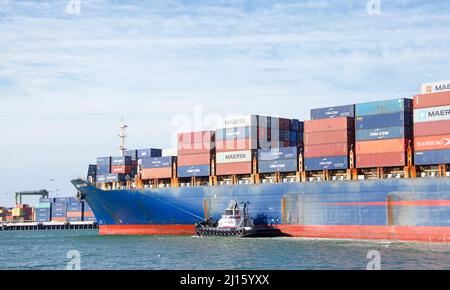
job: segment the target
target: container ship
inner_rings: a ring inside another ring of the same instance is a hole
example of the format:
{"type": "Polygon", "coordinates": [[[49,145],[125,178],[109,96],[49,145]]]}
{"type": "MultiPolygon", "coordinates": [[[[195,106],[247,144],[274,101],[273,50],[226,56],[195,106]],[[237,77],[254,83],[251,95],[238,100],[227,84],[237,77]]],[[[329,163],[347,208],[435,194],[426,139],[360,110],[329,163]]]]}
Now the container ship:
{"type": "Polygon", "coordinates": [[[382,240],[447,243],[450,239],[450,81],[424,84],[421,93],[413,97],[313,109],[309,121],[268,116],[250,115],[225,119],[222,127],[212,131],[178,133],[177,150],[144,149],[130,150],[125,149],[125,125],[121,126],[121,156],[98,157],[96,164],[90,164],[87,179],[76,179],[72,181],[80,197],[90,205],[99,224],[99,233],[105,235],[195,235],[195,223],[210,217],[218,218],[231,200],[249,202],[249,213],[261,223],[275,226],[287,235],[295,237],[382,240]]]}

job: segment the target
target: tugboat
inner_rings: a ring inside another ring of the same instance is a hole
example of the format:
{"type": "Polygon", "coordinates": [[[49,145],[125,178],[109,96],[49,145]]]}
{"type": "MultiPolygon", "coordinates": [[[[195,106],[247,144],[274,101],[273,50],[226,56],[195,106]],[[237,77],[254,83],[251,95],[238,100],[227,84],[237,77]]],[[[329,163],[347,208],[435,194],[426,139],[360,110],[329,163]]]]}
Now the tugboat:
{"type": "Polygon", "coordinates": [[[253,220],[248,214],[248,210],[247,209],[249,202],[243,202],[239,203],[233,200],[232,200],[219,221],[215,221],[214,219],[210,218],[203,222],[199,222],[195,224],[196,230],[196,234],[199,236],[223,236],[246,237],[274,237],[287,236],[278,229],[268,225],[256,226],[254,225],[253,220]],[[244,207],[240,209],[240,203],[244,207]]]}

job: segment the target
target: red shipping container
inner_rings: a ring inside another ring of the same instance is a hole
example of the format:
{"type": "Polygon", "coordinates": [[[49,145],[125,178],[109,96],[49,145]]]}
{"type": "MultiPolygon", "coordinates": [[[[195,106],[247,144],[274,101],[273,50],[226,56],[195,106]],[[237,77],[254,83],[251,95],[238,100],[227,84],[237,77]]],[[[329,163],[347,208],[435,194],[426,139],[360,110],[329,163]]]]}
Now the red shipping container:
{"type": "Polygon", "coordinates": [[[221,176],[225,175],[246,174],[251,174],[252,172],[252,162],[242,162],[238,163],[228,163],[216,164],[216,175],[221,176]]]}
{"type": "Polygon", "coordinates": [[[326,131],[343,130],[347,129],[354,130],[354,118],[350,117],[338,117],[338,118],[310,120],[304,122],[304,133],[326,131]]]}
{"type": "Polygon", "coordinates": [[[446,120],[442,121],[424,122],[414,123],[414,136],[417,137],[426,136],[441,135],[450,134],[450,120],[446,120]]]}
{"type": "Polygon", "coordinates": [[[210,161],[212,157],[212,154],[208,153],[204,153],[200,154],[196,154],[180,155],[178,158],[178,166],[183,166],[202,165],[210,165],[210,161]]]}
{"type": "Polygon", "coordinates": [[[383,153],[396,152],[406,152],[409,141],[408,139],[401,138],[399,139],[390,139],[380,140],[362,141],[356,142],[356,155],[363,154],[383,153]]]}
{"type": "Polygon", "coordinates": [[[172,167],[161,167],[159,168],[153,168],[141,169],[141,178],[145,180],[152,179],[159,179],[172,178],[172,167]]]}
{"type": "Polygon", "coordinates": [[[331,144],[325,144],[309,145],[305,145],[304,150],[304,158],[323,157],[340,156],[344,156],[348,155],[350,145],[347,143],[333,143],[331,144]]]}
{"type": "Polygon", "coordinates": [[[178,133],[178,144],[194,144],[196,143],[207,144],[215,141],[215,131],[198,131],[194,132],[178,133]]]}
{"type": "Polygon", "coordinates": [[[313,132],[304,134],[304,143],[307,145],[323,144],[332,143],[345,143],[354,144],[354,133],[348,130],[333,130],[335,131],[313,132]]]}
{"type": "Polygon", "coordinates": [[[117,165],[113,165],[115,166],[111,166],[111,173],[116,173],[114,174],[121,173],[127,174],[131,173],[131,166],[117,165]]]}
{"type": "Polygon", "coordinates": [[[215,143],[195,143],[193,144],[178,144],[178,155],[201,154],[204,153],[209,153],[213,150],[215,149],[215,143]]]}
{"type": "Polygon", "coordinates": [[[392,152],[390,153],[384,153],[364,154],[360,154],[356,156],[356,164],[357,168],[367,168],[386,167],[405,166],[406,162],[406,154],[403,152],[392,152]]]}
{"type": "Polygon", "coordinates": [[[450,135],[442,135],[438,136],[434,136],[416,137],[414,140],[414,147],[415,151],[439,150],[445,150],[450,149],[450,135]]]}
{"type": "Polygon", "coordinates": [[[250,150],[257,149],[257,140],[253,139],[237,139],[235,140],[229,140],[217,141],[216,146],[216,152],[238,151],[241,150],[250,150]]]}
{"type": "Polygon", "coordinates": [[[450,92],[445,92],[433,93],[427,94],[423,94],[414,96],[413,108],[415,109],[433,107],[445,106],[450,105],[450,92]]]}

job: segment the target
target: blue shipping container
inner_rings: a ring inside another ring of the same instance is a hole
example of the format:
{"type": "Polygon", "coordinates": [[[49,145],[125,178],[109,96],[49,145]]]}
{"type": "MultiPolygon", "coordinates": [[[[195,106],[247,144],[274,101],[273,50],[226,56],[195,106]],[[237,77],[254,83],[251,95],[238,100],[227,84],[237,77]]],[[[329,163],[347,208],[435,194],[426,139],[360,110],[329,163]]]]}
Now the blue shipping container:
{"type": "Polygon", "coordinates": [[[82,221],[82,217],[81,216],[79,217],[67,217],[67,221],[69,222],[73,222],[82,221]]]}
{"type": "Polygon", "coordinates": [[[334,157],[325,157],[309,158],[305,158],[304,161],[305,170],[307,171],[324,170],[328,170],[347,169],[348,167],[348,157],[346,156],[336,156],[334,157]]]}
{"type": "Polygon", "coordinates": [[[106,175],[98,175],[96,178],[96,182],[101,183],[105,183],[106,181],[106,175]]]}
{"type": "Polygon", "coordinates": [[[311,120],[323,119],[341,117],[354,117],[355,115],[355,105],[345,105],[343,106],[339,106],[323,108],[312,109],[310,114],[311,120]]]}
{"type": "Polygon", "coordinates": [[[445,164],[449,164],[450,162],[450,150],[432,150],[430,151],[421,151],[415,152],[414,157],[414,163],[417,165],[432,165],[445,164]]]}
{"type": "Polygon", "coordinates": [[[111,157],[109,156],[107,157],[98,157],[97,160],[97,165],[110,165],[111,163],[111,157]]]}
{"type": "Polygon", "coordinates": [[[96,220],[97,219],[93,216],[91,217],[83,217],[83,221],[91,221],[95,222],[96,220]]]}
{"type": "Polygon", "coordinates": [[[357,116],[355,120],[356,130],[369,129],[377,128],[394,127],[398,127],[402,126],[407,127],[412,127],[412,113],[398,112],[396,113],[387,114],[379,115],[371,115],[358,117],[357,116]]]}
{"type": "Polygon", "coordinates": [[[57,197],[53,199],[55,200],[54,201],[55,205],[61,204],[65,204],[65,203],[69,202],[70,198],[71,197],[57,197]]]}
{"type": "Polygon", "coordinates": [[[286,159],[282,160],[278,159],[277,160],[265,161],[259,161],[258,166],[258,172],[261,173],[286,172],[293,172],[297,171],[298,165],[298,163],[296,159],[286,159]]]}
{"type": "Polygon", "coordinates": [[[138,151],[136,150],[126,150],[124,154],[126,156],[130,156],[132,161],[134,161],[138,159],[137,157],[138,151]]]}
{"type": "Polygon", "coordinates": [[[210,174],[210,166],[208,165],[197,165],[195,166],[184,166],[178,167],[177,173],[178,177],[182,177],[181,178],[185,177],[204,176],[209,176],[210,174]]]}
{"type": "Polygon", "coordinates": [[[160,157],[146,158],[142,158],[141,161],[142,168],[155,168],[170,167],[172,166],[173,158],[172,156],[168,156],[166,157],[160,157]]]}
{"type": "Polygon", "coordinates": [[[67,207],[67,211],[82,211],[83,209],[82,205],[76,205],[78,206],[70,205],[67,207]]]}
{"type": "Polygon", "coordinates": [[[412,112],[412,99],[394,99],[392,100],[387,100],[372,102],[356,104],[355,113],[357,117],[362,116],[375,115],[384,114],[388,114],[400,112],[412,112]]]}
{"type": "Polygon", "coordinates": [[[138,149],[137,152],[137,158],[139,159],[144,158],[157,157],[161,157],[162,153],[162,150],[160,149],[151,148],[149,149],[138,149]]]}
{"type": "Polygon", "coordinates": [[[355,135],[356,141],[372,140],[389,139],[405,138],[410,139],[412,136],[412,131],[411,127],[386,127],[384,128],[378,128],[362,130],[357,130],[355,135]]]}
{"type": "Polygon", "coordinates": [[[111,161],[111,165],[120,165],[131,166],[131,164],[132,160],[130,156],[119,156],[117,157],[112,157],[111,161]]]}
{"type": "Polygon", "coordinates": [[[282,148],[262,149],[258,150],[258,160],[261,161],[281,160],[282,159],[297,159],[297,147],[280,147],[282,148]]]}
{"type": "Polygon", "coordinates": [[[215,135],[216,141],[230,140],[245,139],[251,139],[249,138],[256,139],[257,137],[257,127],[250,127],[245,127],[227,128],[221,129],[217,129],[215,135]]]}
{"type": "Polygon", "coordinates": [[[97,165],[97,175],[102,175],[109,174],[110,172],[110,166],[108,165],[97,165]]]}
{"type": "Polygon", "coordinates": [[[304,123],[296,119],[292,119],[294,120],[291,120],[290,130],[291,130],[299,132],[303,132],[304,130],[304,123]]]}
{"type": "Polygon", "coordinates": [[[105,179],[106,179],[105,183],[118,182],[124,182],[131,178],[130,177],[128,174],[119,173],[121,174],[110,174],[106,175],[105,179]]]}
{"type": "Polygon", "coordinates": [[[41,198],[43,197],[39,198],[39,203],[52,203],[54,202],[54,198],[41,198]]]}

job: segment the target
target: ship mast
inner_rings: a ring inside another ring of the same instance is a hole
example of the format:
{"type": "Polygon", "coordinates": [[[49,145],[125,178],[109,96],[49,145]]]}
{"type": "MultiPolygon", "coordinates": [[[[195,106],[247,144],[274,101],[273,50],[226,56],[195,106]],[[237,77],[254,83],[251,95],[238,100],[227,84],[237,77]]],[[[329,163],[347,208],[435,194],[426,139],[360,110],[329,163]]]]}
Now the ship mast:
{"type": "Polygon", "coordinates": [[[127,137],[125,133],[126,128],[128,127],[124,122],[123,118],[122,116],[120,127],[119,125],[120,130],[120,134],[119,137],[121,141],[120,142],[119,150],[121,151],[121,156],[125,156],[126,147],[125,144],[125,138],[127,137]]]}

